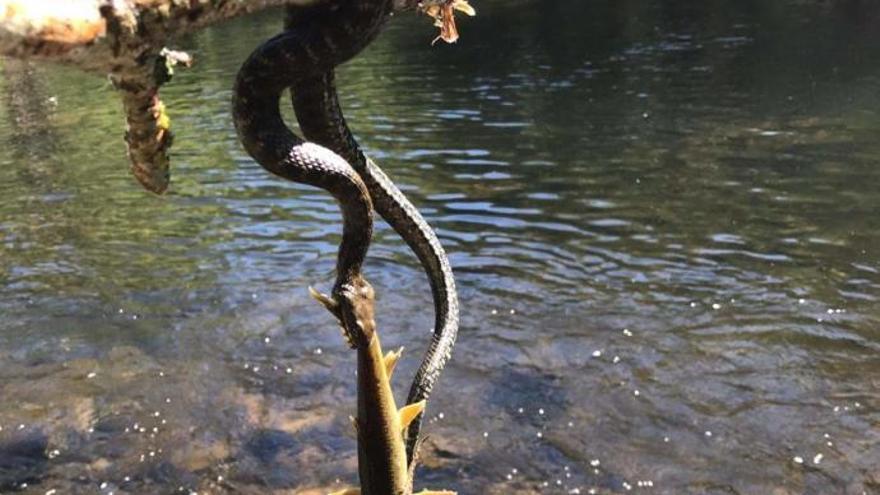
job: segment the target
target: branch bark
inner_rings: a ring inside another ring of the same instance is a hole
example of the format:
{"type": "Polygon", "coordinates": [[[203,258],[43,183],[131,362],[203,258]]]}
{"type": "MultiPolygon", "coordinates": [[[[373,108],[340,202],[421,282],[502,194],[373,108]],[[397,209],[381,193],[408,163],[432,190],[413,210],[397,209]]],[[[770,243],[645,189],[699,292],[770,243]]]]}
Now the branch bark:
{"type": "Polygon", "coordinates": [[[147,189],[155,193],[162,193],[168,188],[170,178],[169,151],[172,141],[169,118],[159,97],[159,87],[170,79],[175,64],[190,65],[189,55],[164,48],[171,38],[219,21],[280,5],[303,6],[325,0],[0,0],[0,55],[53,61],[107,74],[120,93],[126,117],[127,128],[125,138],[133,175],[147,189]]]}

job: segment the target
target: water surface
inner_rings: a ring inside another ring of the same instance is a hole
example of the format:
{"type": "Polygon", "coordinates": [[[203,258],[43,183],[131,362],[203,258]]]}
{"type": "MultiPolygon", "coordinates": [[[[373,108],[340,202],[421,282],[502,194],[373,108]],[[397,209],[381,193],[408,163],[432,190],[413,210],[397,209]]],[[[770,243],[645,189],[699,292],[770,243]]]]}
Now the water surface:
{"type": "MultiPolygon", "coordinates": [[[[341,101],[360,140],[433,223],[452,258],[463,304],[459,346],[431,402],[420,484],[469,494],[550,493],[880,493],[880,117],[880,8],[865,2],[488,1],[474,2],[481,16],[462,21],[459,45],[431,47],[428,19],[399,19],[367,52],[340,71],[341,101]]],[[[302,493],[356,483],[353,358],[325,311],[307,298],[307,285],[329,289],[340,228],[338,210],[326,193],[274,179],[242,152],[228,113],[233,74],[252,48],[278,30],[278,11],[216,26],[178,42],[198,60],[163,90],[176,132],[172,189],[161,198],[142,191],[126,170],[119,101],[105,79],[67,68],[2,60],[0,86],[0,491],[32,493],[302,493]]],[[[385,225],[380,224],[365,272],[379,292],[378,315],[385,346],[407,346],[395,383],[402,396],[428,339],[433,318],[427,281],[413,256],[385,225]]]]}

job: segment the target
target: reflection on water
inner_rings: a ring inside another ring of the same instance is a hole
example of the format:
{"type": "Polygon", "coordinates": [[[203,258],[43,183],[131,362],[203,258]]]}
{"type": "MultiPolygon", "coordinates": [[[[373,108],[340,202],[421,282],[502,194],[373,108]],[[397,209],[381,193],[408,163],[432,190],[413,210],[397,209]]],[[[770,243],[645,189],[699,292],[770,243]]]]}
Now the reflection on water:
{"type": "MultiPolygon", "coordinates": [[[[359,137],[422,209],[451,253],[464,305],[460,344],[430,406],[422,483],[472,493],[877,493],[880,489],[880,225],[879,8],[866,2],[485,1],[477,6],[481,16],[463,21],[461,44],[432,48],[426,19],[400,19],[369,51],[341,71],[342,100],[359,137]]],[[[102,78],[65,69],[4,61],[0,89],[0,385],[0,491],[76,493],[257,493],[317,490],[356,481],[355,441],[347,419],[354,406],[353,357],[322,309],[308,299],[305,286],[330,284],[339,227],[338,210],[325,193],[271,178],[241,151],[228,112],[233,73],[251,49],[278,29],[277,15],[270,13],[217,26],[182,42],[199,60],[164,91],[177,132],[173,190],[163,198],[143,193],[127,172],[116,97],[102,78]]],[[[378,312],[387,345],[405,345],[410,351],[397,377],[412,376],[433,320],[427,281],[404,245],[382,224],[366,270],[380,294],[378,312]]]]}

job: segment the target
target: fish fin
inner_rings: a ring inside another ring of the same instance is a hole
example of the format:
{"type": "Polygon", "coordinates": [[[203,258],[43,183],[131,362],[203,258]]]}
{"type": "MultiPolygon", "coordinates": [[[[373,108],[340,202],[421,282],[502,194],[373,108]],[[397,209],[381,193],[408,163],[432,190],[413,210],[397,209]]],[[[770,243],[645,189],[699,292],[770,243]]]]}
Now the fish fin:
{"type": "Polygon", "coordinates": [[[340,304],[332,297],[318,291],[310,286],[308,289],[311,296],[321,304],[336,317],[342,329],[342,333],[348,344],[352,348],[356,348],[356,343],[353,335],[348,332],[342,323],[342,316],[340,312],[340,304]]]}
{"type": "Polygon", "coordinates": [[[396,351],[390,351],[385,355],[384,359],[384,363],[387,375],[390,381],[394,369],[405,347],[401,347],[396,351]]]}
{"type": "Polygon", "coordinates": [[[400,421],[403,429],[406,430],[411,422],[423,412],[427,401],[423,400],[418,402],[407,405],[403,407],[399,410],[400,421]]]}
{"type": "Polygon", "coordinates": [[[332,313],[336,314],[338,310],[339,304],[331,297],[327,295],[320,292],[314,288],[310,286],[308,289],[311,296],[313,298],[319,302],[327,309],[332,313]]]}
{"type": "MultiPolygon", "coordinates": [[[[348,488],[346,489],[345,489],[330,493],[329,495],[360,495],[362,491],[358,488],[348,488]]],[[[444,493],[442,492],[436,492],[439,493],[444,493]]],[[[451,493],[453,492],[449,492],[447,493],[451,493]]]]}
{"type": "Polygon", "coordinates": [[[349,419],[358,437],[360,433],[358,419],[353,416],[349,416],[349,419]]]}

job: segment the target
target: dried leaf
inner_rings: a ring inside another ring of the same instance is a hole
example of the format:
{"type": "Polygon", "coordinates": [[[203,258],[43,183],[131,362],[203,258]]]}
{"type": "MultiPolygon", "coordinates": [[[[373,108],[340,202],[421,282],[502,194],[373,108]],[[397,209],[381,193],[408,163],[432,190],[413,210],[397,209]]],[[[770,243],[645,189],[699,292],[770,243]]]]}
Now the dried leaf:
{"type": "Polygon", "coordinates": [[[467,0],[446,0],[442,3],[423,6],[422,11],[435,20],[434,25],[440,28],[440,35],[432,41],[432,45],[441,39],[448,43],[453,43],[457,41],[459,37],[454,15],[456,10],[460,11],[470,16],[476,15],[475,9],[469,4],[467,0]]]}

